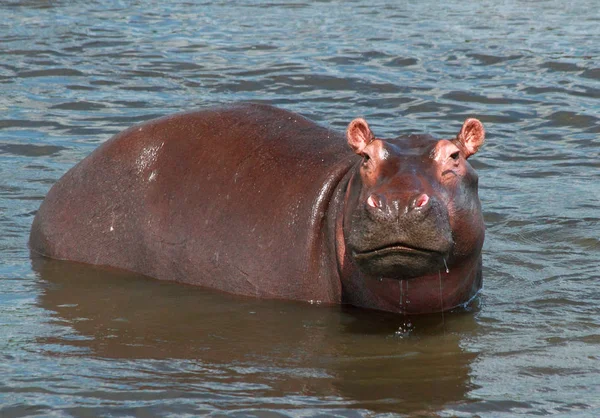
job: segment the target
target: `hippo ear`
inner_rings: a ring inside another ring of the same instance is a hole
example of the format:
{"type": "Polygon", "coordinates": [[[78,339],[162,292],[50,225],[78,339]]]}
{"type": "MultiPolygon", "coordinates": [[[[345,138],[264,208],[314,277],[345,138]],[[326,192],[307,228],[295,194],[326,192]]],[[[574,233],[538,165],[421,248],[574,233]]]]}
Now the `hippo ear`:
{"type": "Polygon", "coordinates": [[[367,123],[364,119],[360,118],[355,118],[349,125],[346,132],[348,144],[356,154],[362,154],[364,149],[369,143],[373,141],[374,136],[367,123]]]}
{"type": "Polygon", "coordinates": [[[472,118],[468,118],[464,123],[456,139],[463,145],[466,154],[466,158],[476,153],[483,144],[485,140],[485,131],[482,123],[478,119],[472,118]]]}

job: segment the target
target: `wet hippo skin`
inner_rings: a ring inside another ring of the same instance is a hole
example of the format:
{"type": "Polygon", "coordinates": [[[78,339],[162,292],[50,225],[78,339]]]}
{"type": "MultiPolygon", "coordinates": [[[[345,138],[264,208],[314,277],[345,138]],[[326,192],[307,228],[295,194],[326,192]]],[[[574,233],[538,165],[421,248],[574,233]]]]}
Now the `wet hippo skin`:
{"type": "Polygon", "coordinates": [[[470,301],[481,287],[481,250],[484,238],[484,226],[477,188],[477,175],[467,160],[484,143],[484,128],[477,119],[467,119],[455,138],[437,140],[428,135],[412,135],[389,139],[376,138],[364,119],[354,119],[347,128],[346,136],[320,126],[299,115],[267,105],[243,104],[169,116],[137,125],[111,138],[64,175],[50,190],[33,222],[29,245],[33,252],[53,258],[126,269],[160,279],[199,285],[241,295],[331,303],[347,303],[362,307],[402,313],[425,313],[447,310],[470,301]]]}

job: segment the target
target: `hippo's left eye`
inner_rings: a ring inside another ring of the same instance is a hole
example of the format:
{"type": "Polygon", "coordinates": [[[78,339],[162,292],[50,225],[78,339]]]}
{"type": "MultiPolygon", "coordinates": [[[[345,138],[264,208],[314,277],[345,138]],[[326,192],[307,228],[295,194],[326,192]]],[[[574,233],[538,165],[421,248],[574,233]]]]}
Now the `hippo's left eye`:
{"type": "Polygon", "coordinates": [[[460,151],[457,151],[453,153],[449,156],[454,160],[458,160],[458,159],[460,155],[460,151]]]}

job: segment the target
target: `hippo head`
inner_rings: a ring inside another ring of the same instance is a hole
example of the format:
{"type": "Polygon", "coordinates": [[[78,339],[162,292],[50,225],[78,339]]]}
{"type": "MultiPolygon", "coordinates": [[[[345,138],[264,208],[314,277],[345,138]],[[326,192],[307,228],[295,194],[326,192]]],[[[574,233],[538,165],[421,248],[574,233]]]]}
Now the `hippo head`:
{"type": "Polygon", "coordinates": [[[436,140],[428,135],[410,135],[387,140],[376,138],[365,120],[359,118],[352,121],[347,128],[347,143],[362,159],[350,182],[347,192],[343,228],[348,254],[363,273],[373,277],[404,280],[433,274],[474,258],[479,259],[484,237],[484,226],[478,194],[478,176],[467,160],[484,142],[484,127],[478,119],[466,119],[456,138],[436,140]]]}

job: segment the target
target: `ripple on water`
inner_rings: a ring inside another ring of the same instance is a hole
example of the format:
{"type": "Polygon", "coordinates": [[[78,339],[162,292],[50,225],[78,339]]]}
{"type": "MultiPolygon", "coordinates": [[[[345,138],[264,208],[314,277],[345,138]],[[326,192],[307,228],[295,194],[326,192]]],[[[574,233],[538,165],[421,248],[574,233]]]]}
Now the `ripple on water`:
{"type": "Polygon", "coordinates": [[[599,331],[598,253],[600,248],[599,115],[600,79],[597,4],[591,0],[534,2],[415,2],[401,6],[387,2],[188,2],[172,1],[97,3],[28,0],[0,2],[0,91],[0,405],[0,415],[51,414],[180,415],[364,416],[391,413],[430,416],[598,415],[599,331]],[[479,309],[409,321],[372,312],[243,299],[102,271],[73,267],[41,272],[32,270],[27,244],[31,221],[49,187],[74,164],[115,133],[135,123],[174,112],[239,100],[278,104],[341,131],[356,116],[366,117],[379,137],[426,131],[444,138],[455,135],[465,117],[479,117],[486,125],[487,145],[471,159],[478,172],[487,233],[484,251],[484,288],[479,309]]]}

